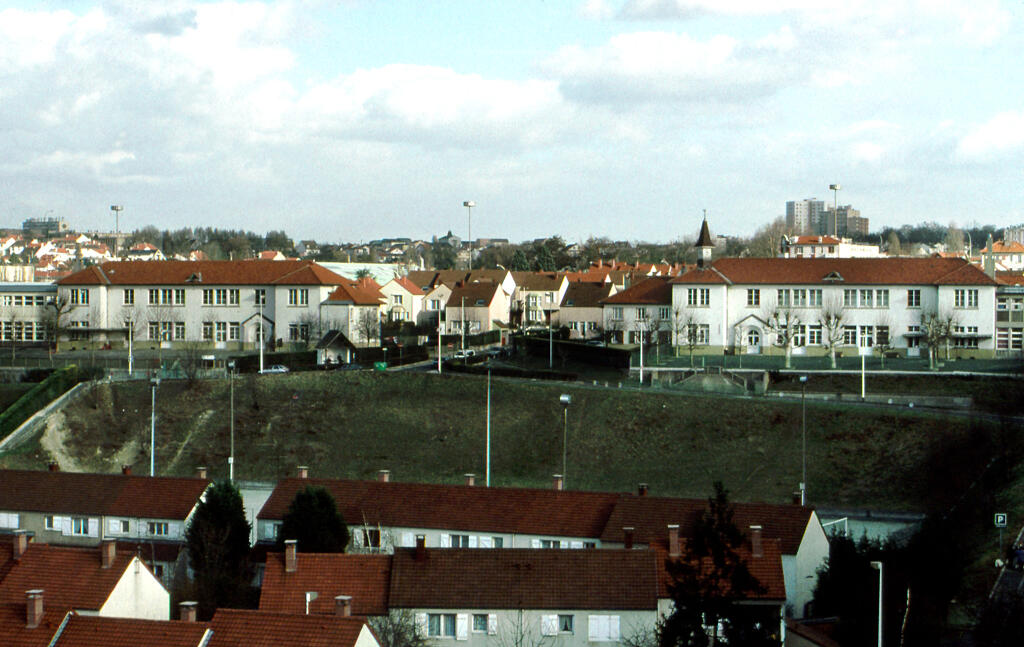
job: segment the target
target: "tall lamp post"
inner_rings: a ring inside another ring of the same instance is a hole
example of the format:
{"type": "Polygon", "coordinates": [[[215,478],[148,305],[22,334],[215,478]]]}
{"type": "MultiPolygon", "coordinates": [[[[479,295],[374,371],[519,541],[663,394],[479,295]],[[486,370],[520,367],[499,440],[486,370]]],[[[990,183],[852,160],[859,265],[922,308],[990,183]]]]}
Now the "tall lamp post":
{"type": "Polygon", "coordinates": [[[491,461],[491,370],[488,366],[487,379],[487,402],[486,411],[487,415],[486,424],[486,473],[485,478],[487,487],[490,487],[491,461]]]}
{"type": "Polygon", "coordinates": [[[807,475],[806,452],[806,414],[805,397],[807,376],[800,376],[799,380],[801,384],[802,428],[802,479],[800,483],[800,488],[801,506],[806,506],[807,475]]]}
{"type": "Polygon", "coordinates": [[[839,183],[829,184],[829,189],[834,192],[834,205],[833,216],[834,228],[833,235],[838,238],[839,237],[838,226],[837,193],[842,188],[839,183]]]}
{"type": "Polygon", "coordinates": [[[467,221],[469,249],[469,269],[472,270],[473,266],[473,242],[471,234],[471,209],[476,206],[475,202],[471,200],[464,201],[463,206],[467,208],[467,221]]]}
{"type": "Polygon", "coordinates": [[[111,205],[110,210],[115,213],[115,232],[114,247],[115,257],[119,257],[119,215],[124,209],[123,205],[111,205]]]}
{"type": "Polygon", "coordinates": [[[150,472],[151,477],[155,476],[155,397],[157,388],[160,382],[160,378],[151,378],[150,382],[151,388],[151,449],[150,472]]]}
{"type": "Polygon", "coordinates": [[[571,403],[571,395],[567,394],[561,394],[559,400],[563,408],[563,449],[562,466],[563,488],[565,484],[567,472],[566,470],[567,460],[567,414],[568,408],[571,403]]]}
{"type": "Polygon", "coordinates": [[[871,561],[871,567],[879,572],[878,595],[878,608],[877,631],[877,643],[878,647],[882,647],[883,643],[883,562],[879,561],[871,561]]]}
{"type": "Polygon", "coordinates": [[[233,388],[235,365],[233,360],[228,363],[230,386],[230,454],[228,459],[229,469],[229,479],[233,484],[234,480],[234,463],[235,445],[234,441],[235,435],[234,401],[233,388]]]}

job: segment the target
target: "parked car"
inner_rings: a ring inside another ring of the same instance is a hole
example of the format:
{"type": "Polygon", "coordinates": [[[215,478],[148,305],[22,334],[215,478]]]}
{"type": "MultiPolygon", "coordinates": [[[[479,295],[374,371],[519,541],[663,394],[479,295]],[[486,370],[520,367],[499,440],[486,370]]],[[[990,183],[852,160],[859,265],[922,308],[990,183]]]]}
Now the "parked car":
{"type": "Polygon", "coordinates": [[[461,359],[475,357],[477,353],[472,349],[461,349],[456,351],[454,355],[454,359],[461,359]]]}
{"type": "Polygon", "coordinates": [[[276,364],[271,366],[260,371],[263,374],[269,374],[288,373],[290,368],[284,365],[276,364]]]}

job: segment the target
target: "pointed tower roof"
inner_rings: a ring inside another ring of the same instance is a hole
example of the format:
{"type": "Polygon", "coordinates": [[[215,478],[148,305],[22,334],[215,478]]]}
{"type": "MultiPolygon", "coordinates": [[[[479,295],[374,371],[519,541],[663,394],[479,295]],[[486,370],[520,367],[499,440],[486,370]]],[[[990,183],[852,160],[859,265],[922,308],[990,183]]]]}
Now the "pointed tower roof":
{"type": "Polygon", "coordinates": [[[702,224],[699,236],[694,246],[698,248],[705,247],[715,247],[711,237],[707,221],[705,216],[702,224]]]}

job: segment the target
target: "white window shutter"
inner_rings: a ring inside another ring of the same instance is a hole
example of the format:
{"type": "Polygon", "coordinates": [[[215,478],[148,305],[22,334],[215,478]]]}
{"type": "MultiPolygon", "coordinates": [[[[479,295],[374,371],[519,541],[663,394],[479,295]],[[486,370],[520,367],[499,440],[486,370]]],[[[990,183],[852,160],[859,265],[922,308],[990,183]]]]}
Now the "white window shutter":
{"type": "Polygon", "coordinates": [[[426,613],[416,613],[416,626],[420,636],[426,638],[428,634],[428,617],[426,613]]]}
{"type": "Polygon", "coordinates": [[[477,548],[478,546],[478,537],[474,535],[470,535],[469,538],[469,547],[472,548],[477,548]]]}
{"type": "Polygon", "coordinates": [[[461,613],[456,615],[456,640],[467,640],[469,631],[469,615],[467,614],[461,613]]]}
{"type": "Polygon", "coordinates": [[[99,537],[99,520],[94,518],[88,518],[88,528],[87,535],[90,537],[99,537]]]}
{"type": "Polygon", "coordinates": [[[541,616],[541,632],[542,636],[554,636],[558,634],[558,615],[548,615],[546,614],[541,616]]]}
{"type": "Polygon", "coordinates": [[[451,539],[449,534],[440,534],[440,546],[446,548],[451,547],[451,539]]]}
{"type": "Polygon", "coordinates": [[[616,615],[608,616],[608,639],[612,641],[618,641],[620,638],[620,617],[616,615]]]}
{"type": "Polygon", "coordinates": [[[352,545],[355,547],[362,547],[363,543],[363,528],[355,528],[351,533],[352,541],[352,545]]]}
{"type": "Polygon", "coordinates": [[[496,614],[488,614],[487,619],[487,635],[496,635],[497,631],[497,618],[496,614]]]}
{"type": "Polygon", "coordinates": [[[168,532],[169,537],[172,538],[177,539],[182,537],[182,524],[178,523],[169,523],[168,532]]]}
{"type": "Polygon", "coordinates": [[[570,548],[575,549],[581,549],[585,546],[584,545],[582,541],[571,541],[570,544],[570,548]]]}
{"type": "Polygon", "coordinates": [[[593,641],[599,641],[604,639],[603,637],[606,632],[606,626],[604,622],[605,618],[604,616],[591,615],[588,618],[588,640],[593,641]]]}
{"type": "Polygon", "coordinates": [[[72,534],[72,517],[65,517],[61,519],[61,529],[63,535],[68,536],[72,534]]]}
{"type": "Polygon", "coordinates": [[[541,541],[538,539],[531,539],[531,548],[541,548],[541,541]]]}
{"type": "Polygon", "coordinates": [[[560,540],[559,545],[560,549],[566,549],[570,547],[569,542],[565,540],[560,540]]]}
{"type": "Polygon", "coordinates": [[[108,519],[107,534],[120,534],[120,519],[108,519]]]}
{"type": "Polygon", "coordinates": [[[403,547],[415,547],[415,541],[413,533],[409,532],[403,532],[401,535],[401,542],[403,547]]]}
{"type": "Polygon", "coordinates": [[[493,539],[488,536],[480,536],[479,539],[479,548],[493,548],[493,539]]]}

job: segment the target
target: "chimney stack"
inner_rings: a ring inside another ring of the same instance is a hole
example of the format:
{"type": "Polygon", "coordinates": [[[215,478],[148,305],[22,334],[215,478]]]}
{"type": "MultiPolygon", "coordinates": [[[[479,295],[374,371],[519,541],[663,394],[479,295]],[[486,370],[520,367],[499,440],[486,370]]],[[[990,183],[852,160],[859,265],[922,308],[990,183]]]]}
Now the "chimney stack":
{"type": "Polygon", "coordinates": [[[468,486],[475,486],[475,474],[471,473],[467,473],[463,476],[465,476],[465,484],[468,486]]]}
{"type": "Polygon", "coordinates": [[[23,529],[14,530],[14,542],[12,548],[13,552],[12,556],[14,560],[18,560],[27,550],[29,535],[28,531],[23,529]]]}
{"type": "Polygon", "coordinates": [[[133,466],[125,464],[127,465],[122,465],[121,471],[122,470],[122,475],[131,475],[132,473],[132,467],[133,466]]]}
{"type": "Polygon", "coordinates": [[[647,496],[649,488],[648,483],[639,483],[638,488],[638,496],[647,496]]]}
{"type": "Polygon", "coordinates": [[[670,524],[667,526],[668,530],[668,534],[669,538],[668,543],[669,557],[680,557],[679,532],[679,524],[670,524]]]}
{"type": "Polygon", "coordinates": [[[111,539],[102,540],[100,547],[101,555],[101,565],[102,569],[109,569],[113,564],[116,554],[116,541],[111,539]]]}
{"type": "Polygon", "coordinates": [[[385,483],[390,481],[390,471],[386,469],[378,470],[377,480],[380,482],[385,483]]]}
{"type": "Polygon", "coordinates": [[[208,479],[207,467],[203,466],[196,466],[196,478],[204,480],[208,479]]]}
{"type": "Polygon", "coordinates": [[[26,629],[32,629],[37,628],[41,621],[44,612],[43,597],[44,589],[34,589],[26,591],[26,629]]]}
{"type": "Polygon", "coordinates": [[[58,463],[54,461],[52,461],[48,463],[48,471],[53,472],[59,472],[60,468],[58,463]]]}
{"type": "Polygon", "coordinates": [[[760,558],[764,556],[762,540],[762,525],[750,525],[750,533],[752,557],[756,558],[760,558]]]}
{"type": "Polygon", "coordinates": [[[342,617],[346,617],[351,616],[351,603],[352,597],[345,595],[335,596],[335,615],[342,617]]]}
{"type": "Polygon", "coordinates": [[[634,545],[634,527],[623,527],[624,539],[624,549],[633,549],[634,545]]]}
{"type": "Polygon", "coordinates": [[[197,601],[182,601],[179,605],[179,616],[181,621],[192,623],[196,622],[197,616],[197,601]]]}
{"type": "Polygon", "coordinates": [[[563,475],[559,474],[555,474],[553,477],[553,488],[558,491],[563,490],[564,484],[564,479],[563,475]]]}
{"type": "Polygon", "coordinates": [[[308,466],[298,466],[297,470],[297,474],[298,478],[303,479],[308,479],[308,466]]]}
{"type": "Polygon", "coordinates": [[[293,539],[285,540],[285,573],[294,573],[297,569],[297,540],[293,539]]]}
{"type": "Polygon", "coordinates": [[[424,561],[426,556],[425,549],[425,535],[416,535],[416,541],[414,557],[415,561],[424,561]]]}

